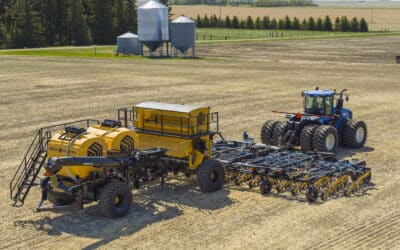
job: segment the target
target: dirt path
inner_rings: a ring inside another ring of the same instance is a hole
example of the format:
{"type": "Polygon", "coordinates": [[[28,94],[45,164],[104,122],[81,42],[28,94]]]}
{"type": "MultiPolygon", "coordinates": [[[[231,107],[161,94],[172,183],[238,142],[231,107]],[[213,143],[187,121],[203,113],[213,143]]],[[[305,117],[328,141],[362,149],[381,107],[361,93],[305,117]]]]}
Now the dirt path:
{"type": "Polygon", "coordinates": [[[304,41],[244,45],[202,46],[198,49],[201,56],[212,56],[212,59],[186,60],[149,60],[133,61],[50,58],[0,57],[0,187],[3,194],[0,198],[0,248],[121,248],[229,248],[240,249],[273,247],[278,249],[295,248],[323,249],[328,248],[371,248],[398,249],[400,245],[400,197],[397,192],[400,175],[398,164],[400,152],[400,131],[398,127],[400,104],[400,66],[393,61],[396,50],[400,54],[400,38],[344,39],[308,42],[304,41]],[[259,139],[259,128],[265,119],[278,116],[270,114],[271,109],[294,111],[301,109],[300,91],[314,86],[344,88],[349,88],[350,102],[344,104],[352,109],[355,117],[365,120],[369,127],[369,140],[364,150],[340,150],[339,157],[364,158],[373,169],[373,185],[362,194],[347,198],[332,199],[323,204],[311,205],[301,200],[293,200],[290,196],[272,195],[265,198],[255,191],[230,185],[213,194],[201,194],[193,180],[183,178],[171,179],[163,190],[155,184],[134,193],[134,203],[128,216],[115,220],[105,219],[97,215],[93,206],[82,211],[62,213],[33,213],[32,209],[39,198],[39,191],[35,187],[22,208],[11,208],[8,193],[8,182],[38,127],[53,123],[89,117],[96,118],[115,118],[117,109],[143,100],[152,100],[209,105],[220,112],[221,127],[226,137],[239,139],[245,129],[259,139]]]}

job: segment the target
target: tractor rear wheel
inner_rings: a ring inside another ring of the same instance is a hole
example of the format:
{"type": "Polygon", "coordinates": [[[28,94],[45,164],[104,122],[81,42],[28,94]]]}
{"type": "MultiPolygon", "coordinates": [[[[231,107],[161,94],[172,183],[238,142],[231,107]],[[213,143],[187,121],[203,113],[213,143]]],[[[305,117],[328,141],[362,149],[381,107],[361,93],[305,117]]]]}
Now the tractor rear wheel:
{"type": "Polygon", "coordinates": [[[355,120],[356,119],[352,119],[347,121],[346,126],[345,126],[342,140],[344,145],[353,148],[360,148],[364,146],[367,138],[367,127],[365,123],[366,122],[355,120]]]}
{"type": "Polygon", "coordinates": [[[338,146],[338,135],[336,130],[333,126],[327,125],[323,125],[318,127],[317,127],[313,135],[312,143],[314,150],[318,151],[319,152],[335,152],[338,146]]]}
{"type": "Polygon", "coordinates": [[[218,161],[214,160],[205,160],[199,168],[197,172],[197,179],[199,187],[202,192],[214,192],[219,190],[222,188],[225,178],[225,174],[223,166],[218,161]]]}
{"type": "Polygon", "coordinates": [[[318,126],[314,125],[308,125],[310,126],[305,126],[302,130],[300,136],[300,145],[301,149],[303,152],[312,151],[313,149],[312,143],[313,137],[314,132],[318,126]]]}
{"type": "Polygon", "coordinates": [[[273,132],[274,128],[278,122],[279,121],[271,120],[267,120],[263,125],[261,129],[261,133],[260,134],[262,143],[268,145],[272,145],[273,141],[272,140],[273,132]]]}
{"type": "Polygon", "coordinates": [[[274,128],[273,133],[272,139],[274,147],[275,146],[280,146],[285,143],[284,142],[283,138],[288,130],[288,126],[287,122],[278,122],[274,128]]]}
{"type": "Polygon", "coordinates": [[[100,211],[104,216],[112,218],[116,218],[124,216],[128,211],[131,205],[132,201],[132,194],[128,184],[117,180],[112,180],[104,186],[100,193],[99,198],[99,207],[100,211]]]}

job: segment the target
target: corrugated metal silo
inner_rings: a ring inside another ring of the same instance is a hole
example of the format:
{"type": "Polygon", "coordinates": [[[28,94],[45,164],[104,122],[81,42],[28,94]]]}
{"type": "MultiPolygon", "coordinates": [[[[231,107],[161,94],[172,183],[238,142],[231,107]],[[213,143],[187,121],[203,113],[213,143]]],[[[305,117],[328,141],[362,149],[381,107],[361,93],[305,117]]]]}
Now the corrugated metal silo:
{"type": "Polygon", "coordinates": [[[140,42],[139,44],[138,36],[132,33],[128,32],[117,37],[117,53],[120,54],[140,55],[141,53],[140,42]]]}
{"type": "Polygon", "coordinates": [[[137,8],[141,6],[147,2],[148,1],[150,0],[137,0],[136,2],[136,6],[137,8]]]}
{"type": "Polygon", "coordinates": [[[169,30],[168,9],[166,6],[153,0],[150,0],[138,8],[137,12],[138,18],[138,31],[139,41],[143,44],[148,47],[150,51],[154,51],[158,49],[163,43],[169,41],[169,30]]]}
{"type": "Polygon", "coordinates": [[[194,57],[195,39],[196,29],[196,25],[194,21],[184,16],[180,16],[171,23],[171,36],[172,46],[176,48],[178,50],[185,55],[189,49],[192,49],[192,53],[194,57]]]}

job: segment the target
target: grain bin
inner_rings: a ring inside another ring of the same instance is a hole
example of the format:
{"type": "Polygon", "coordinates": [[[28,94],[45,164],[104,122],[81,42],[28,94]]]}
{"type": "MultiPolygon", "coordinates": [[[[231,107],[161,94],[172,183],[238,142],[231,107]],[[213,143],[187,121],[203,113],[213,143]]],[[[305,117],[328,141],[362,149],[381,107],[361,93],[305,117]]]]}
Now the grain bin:
{"type": "Polygon", "coordinates": [[[159,48],[163,43],[169,41],[169,30],[168,9],[166,6],[153,0],[150,0],[138,8],[137,12],[138,18],[138,31],[139,41],[147,47],[148,47],[151,52],[153,52],[159,48]]]}
{"type": "Polygon", "coordinates": [[[175,55],[177,55],[176,50],[180,51],[180,52],[186,56],[189,49],[192,49],[192,56],[194,56],[195,40],[196,26],[194,21],[184,16],[180,16],[171,23],[171,37],[172,45],[175,49],[175,55]]]}
{"type": "Polygon", "coordinates": [[[125,54],[132,55],[139,55],[141,54],[141,50],[139,41],[137,35],[129,32],[127,32],[117,37],[117,55],[120,54],[127,55],[125,54]]]}
{"type": "Polygon", "coordinates": [[[136,6],[137,8],[141,6],[150,0],[137,0],[136,2],[136,6]]]}

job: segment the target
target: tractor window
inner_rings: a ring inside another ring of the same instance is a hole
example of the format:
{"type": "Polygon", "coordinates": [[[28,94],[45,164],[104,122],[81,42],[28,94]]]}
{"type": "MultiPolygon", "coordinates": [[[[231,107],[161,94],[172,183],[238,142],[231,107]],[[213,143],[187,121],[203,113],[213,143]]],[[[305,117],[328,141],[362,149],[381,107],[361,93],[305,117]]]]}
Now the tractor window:
{"type": "Polygon", "coordinates": [[[324,114],[324,97],[316,96],[317,97],[308,96],[308,94],[305,98],[305,113],[311,114],[322,115],[324,114]]]}
{"type": "Polygon", "coordinates": [[[332,115],[333,100],[333,96],[329,96],[325,97],[325,115],[332,115]]]}

